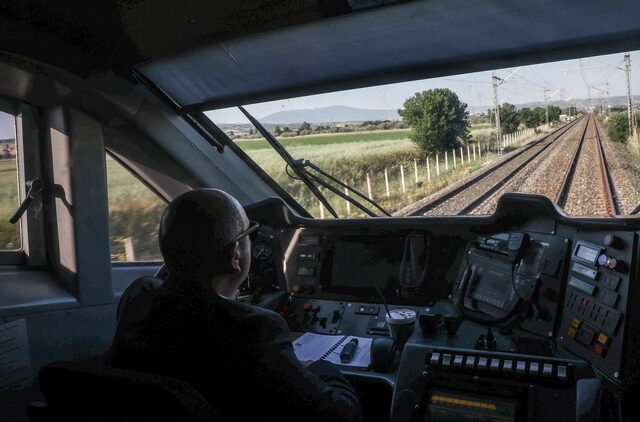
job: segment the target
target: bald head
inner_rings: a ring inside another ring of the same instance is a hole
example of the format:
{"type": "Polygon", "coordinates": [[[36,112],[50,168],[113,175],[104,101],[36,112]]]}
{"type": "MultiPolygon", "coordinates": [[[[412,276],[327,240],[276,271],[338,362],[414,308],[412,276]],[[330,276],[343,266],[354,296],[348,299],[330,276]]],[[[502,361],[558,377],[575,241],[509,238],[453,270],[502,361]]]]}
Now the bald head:
{"type": "Polygon", "coordinates": [[[171,202],[163,213],[160,225],[159,238],[161,251],[170,274],[178,276],[195,277],[212,277],[230,273],[234,270],[228,260],[230,244],[237,235],[248,227],[249,222],[243,209],[236,199],[221,190],[213,189],[196,189],[183,194],[171,202]]]}

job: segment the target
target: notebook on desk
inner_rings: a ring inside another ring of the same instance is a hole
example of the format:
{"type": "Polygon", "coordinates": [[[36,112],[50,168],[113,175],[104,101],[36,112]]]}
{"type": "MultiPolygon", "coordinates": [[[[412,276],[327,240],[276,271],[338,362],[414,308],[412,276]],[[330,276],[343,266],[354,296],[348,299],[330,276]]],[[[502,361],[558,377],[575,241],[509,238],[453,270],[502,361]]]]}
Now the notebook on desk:
{"type": "Polygon", "coordinates": [[[323,359],[336,364],[354,367],[366,368],[371,364],[370,352],[372,339],[368,338],[344,335],[327,335],[312,333],[308,332],[293,341],[294,351],[300,361],[312,360],[313,361],[323,359]],[[340,353],[345,345],[354,338],[358,338],[358,346],[352,360],[347,363],[343,363],[340,358],[340,353]]]}

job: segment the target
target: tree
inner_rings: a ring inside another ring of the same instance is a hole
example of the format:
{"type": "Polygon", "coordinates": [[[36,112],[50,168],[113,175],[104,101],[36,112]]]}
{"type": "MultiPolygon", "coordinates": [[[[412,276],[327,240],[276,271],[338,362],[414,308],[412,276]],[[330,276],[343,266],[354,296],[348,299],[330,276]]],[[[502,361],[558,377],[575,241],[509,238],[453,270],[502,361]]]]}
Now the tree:
{"type": "Polygon", "coordinates": [[[528,128],[534,128],[538,126],[540,122],[539,121],[539,116],[535,111],[528,108],[524,108],[519,111],[520,117],[520,121],[528,128]]]}
{"type": "Polygon", "coordinates": [[[279,136],[282,132],[281,128],[277,125],[276,126],[274,130],[274,134],[277,136],[279,136]]]}
{"type": "Polygon", "coordinates": [[[468,138],[468,113],[466,109],[467,105],[459,100],[458,96],[451,90],[444,88],[437,88],[418,93],[404,101],[404,108],[397,110],[404,122],[413,127],[409,138],[414,142],[426,153],[435,153],[451,149],[460,146],[462,139],[468,138]]]}
{"type": "Polygon", "coordinates": [[[541,107],[536,107],[533,111],[535,114],[536,112],[538,124],[546,124],[546,109],[541,107]]]}
{"type": "Polygon", "coordinates": [[[516,132],[520,123],[520,117],[517,110],[515,106],[509,103],[505,103],[500,106],[500,122],[501,130],[503,134],[508,134],[516,132]]]}
{"type": "Polygon", "coordinates": [[[549,106],[548,109],[549,118],[549,122],[558,121],[560,117],[561,113],[561,108],[557,106],[549,106]]]}
{"type": "Polygon", "coordinates": [[[608,123],[607,134],[610,140],[623,143],[627,141],[628,135],[628,118],[626,113],[613,113],[608,123]]]}

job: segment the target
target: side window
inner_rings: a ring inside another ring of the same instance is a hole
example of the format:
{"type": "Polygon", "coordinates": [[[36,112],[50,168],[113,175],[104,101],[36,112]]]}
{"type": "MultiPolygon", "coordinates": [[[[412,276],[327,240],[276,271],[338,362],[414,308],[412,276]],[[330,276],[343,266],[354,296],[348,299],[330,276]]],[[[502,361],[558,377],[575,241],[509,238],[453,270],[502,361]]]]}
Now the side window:
{"type": "Polygon", "coordinates": [[[161,216],[166,204],[147,187],[115,160],[107,154],[106,160],[109,206],[109,215],[111,250],[111,258],[113,262],[154,262],[163,261],[158,243],[158,229],[161,216]]]}
{"type": "Polygon", "coordinates": [[[10,224],[9,219],[19,206],[18,185],[17,153],[16,134],[16,120],[15,116],[0,111],[0,251],[13,251],[22,249],[20,230],[20,224],[10,224]]]}

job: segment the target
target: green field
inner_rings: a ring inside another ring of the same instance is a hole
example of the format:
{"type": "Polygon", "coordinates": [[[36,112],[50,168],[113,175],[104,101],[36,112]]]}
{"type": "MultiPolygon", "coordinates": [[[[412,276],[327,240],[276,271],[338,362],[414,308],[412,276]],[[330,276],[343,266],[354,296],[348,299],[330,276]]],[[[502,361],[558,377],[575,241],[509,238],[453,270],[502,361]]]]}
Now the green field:
{"type": "MultiPolygon", "coordinates": [[[[288,149],[292,147],[316,145],[325,145],[390,140],[401,140],[408,139],[409,130],[394,130],[370,132],[339,133],[333,134],[324,134],[289,137],[279,137],[278,141],[288,149]]],[[[235,141],[243,150],[248,151],[260,149],[269,149],[271,148],[267,141],[261,138],[255,139],[238,139],[235,141]]]]}
{"type": "MultiPolygon", "coordinates": [[[[409,130],[390,130],[387,131],[316,135],[279,139],[295,159],[305,158],[339,179],[344,181],[364,193],[369,193],[366,178],[368,173],[373,198],[391,212],[398,210],[438,190],[474,170],[481,162],[473,162],[463,168],[459,167],[444,174],[444,170],[439,178],[435,178],[435,168],[431,169],[432,177],[431,182],[427,182],[426,169],[426,157],[408,138],[409,130]],[[403,192],[400,171],[401,164],[405,175],[405,192],[403,192]],[[415,162],[418,163],[418,183],[415,179],[415,162]],[[385,169],[389,183],[389,196],[386,189],[385,169]]],[[[310,193],[302,183],[288,176],[285,170],[284,161],[268,145],[265,140],[237,140],[238,145],[261,167],[298,201],[316,217],[320,216],[319,201],[310,193]]],[[[327,196],[340,216],[358,216],[363,215],[353,207],[349,210],[344,200],[329,192],[327,196]]],[[[480,128],[472,128],[470,136],[486,141],[494,131],[484,126],[480,128]]],[[[431,166],[435,165],[432,157],[431,166]]],[[[444,159],[441,164],[444,168],[444,159]]]]}
{"type": "Polygon", "coordinates": [[[13,225],[8,221],[18,207],[19,203],[18,204],[16,160],[0,160],[0,250],[11,250],[20,249],[21,245],[19,231],[19,224],[13,225]]]}
{"type": "MultiPolygon", "coordinates": [[[[132,238],[136,261],[161,260],[157,239],[158,225],[161,214],[165,206],[164,202],[155,196],[151,191],[128,172],[114,160],[107,158],[110,232],[111,236],[111,252],[114,260],[125,260],[124,239],[128,237],[132,238]]],[[[18,206],[16,166],[14,160],[2,160],[0,166],[0,249],[20,249],[19,226],[10,224],[8,220],[18,206]]]]}
{"type": "MultiPolygon", "coordinates": [[[[366,179],[368,174],[374,199],[393,212],[422,198],[465,176],[480,166],[487,158],[479,159],[453,169],[452,160],[449,154],[451,169],[445,173],[443,156],[440,157],[441,175],[436,177],[434,159],[430,156],[431,182],[427,181],[426,158],[408,138],[409,133],[406,129],[385,131],[315,135],[287,138],[282,138],[283,143],[294,158],[306,158],[341,180],[345,181],[364,193],[368,192],[366,179]],[[405,191],[403,193],[399,167],[403,167],[405,178],[405,191]],[[415,182],[415,162],[418,166],[418,183],[415,182]],[[389,196],[386,189],[385,168],[389,185],[389,196]]],[[[107,157],[111,252],[114,260],[126,260],[124,243],[126,238],[132,238],[136,261],[157,260],[161,258],[157,242],[158,223],[165,204],[147,188],[115,161],[107,157]]],[[[284,162],[264,140],[238,140],[240,147],[313,215],[320,216],[318,201],[303,184],[287,175],[284,162]]],[[[0,249],[13,242],[14,248],[20,247],[17,228],[6,221],[17,205],[15,161],[1,161],[0,167],[0,213],[5,217],[0,224],[0,249]]],[[[344,200],[330,193],[328,197],[340,216],[362,216],[352,205],[349,211],[344,200]]],[[[471,130],[472,137],[486,139],[491,136],[491,128],[483,127],[471,130]]]]}

